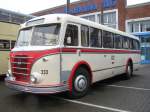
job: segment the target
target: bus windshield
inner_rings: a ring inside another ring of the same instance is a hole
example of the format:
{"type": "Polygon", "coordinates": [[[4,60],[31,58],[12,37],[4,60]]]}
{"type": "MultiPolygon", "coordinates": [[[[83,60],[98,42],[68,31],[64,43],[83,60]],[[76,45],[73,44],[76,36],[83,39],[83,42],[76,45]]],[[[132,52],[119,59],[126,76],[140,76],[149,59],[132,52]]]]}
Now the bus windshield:
{"type": "Polygon", "coordinates": [[[28,28],[20,30],[18,40],[16,46],[30,46],[28,45],[35,46],[53,46],[58,44],[59,34],[60,28],[60,24],[51,24],[47,25],[42,25],[28,28]]]}

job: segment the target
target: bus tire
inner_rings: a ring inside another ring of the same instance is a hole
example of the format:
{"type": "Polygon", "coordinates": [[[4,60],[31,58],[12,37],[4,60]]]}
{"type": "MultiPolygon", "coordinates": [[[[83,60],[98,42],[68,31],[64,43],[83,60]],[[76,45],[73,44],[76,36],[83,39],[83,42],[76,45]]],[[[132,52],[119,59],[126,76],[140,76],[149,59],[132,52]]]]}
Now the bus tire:
{"type": "Polygon", "coordinates": [[[132,77],[133,73],[133,67],[131,62],[129,62],[127,66],[126,71],[125,77],[126,79],[130,79],[132,77]]]}
{"type": "Polygon", "coordinates": [[[90,77],[89,73],[85,68],[81,67],[79,67],[76,71],[74,76],[72,80],[72,91],[70,93],[69,98],[73,99],[80,98],[86,95],[89,89],[90,85],[90,77]]]}

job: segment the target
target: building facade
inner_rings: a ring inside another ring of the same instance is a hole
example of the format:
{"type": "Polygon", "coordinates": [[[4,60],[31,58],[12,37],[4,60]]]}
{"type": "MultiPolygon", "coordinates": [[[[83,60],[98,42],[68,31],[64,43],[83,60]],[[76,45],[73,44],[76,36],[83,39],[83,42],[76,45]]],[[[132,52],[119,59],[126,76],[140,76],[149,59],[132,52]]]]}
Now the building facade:
{"type": "Polygon", "coordinates": [[[34,17],[35,16],[29,15],[24,14],[11,11],[3,9],[0,8],[0,21],[2,22],[6,22],[18,24],[24,23],[26,21],[34,17]]]}
{"type": "MultiPolygon", "coordinates": [[[[148,13],[150,9],[150,2],[148,3],[139,4],[137,5],[127,6],[127,1],[125,0],[83,0],[75,2],[74,2],[70,4],[69,9],[69,13],[73,15],[79,16],[86,19],[100,23],[108,26],[111,27],[118,29],[122,31],[125,31],[130,33],[150,31],[150,13],[148,13]]],[[[67,12],[66,5],[62,5],[60,6],[48,9],[33,13],[33,15],[38,16],[55,13],[65,13],[67,12]]]]}

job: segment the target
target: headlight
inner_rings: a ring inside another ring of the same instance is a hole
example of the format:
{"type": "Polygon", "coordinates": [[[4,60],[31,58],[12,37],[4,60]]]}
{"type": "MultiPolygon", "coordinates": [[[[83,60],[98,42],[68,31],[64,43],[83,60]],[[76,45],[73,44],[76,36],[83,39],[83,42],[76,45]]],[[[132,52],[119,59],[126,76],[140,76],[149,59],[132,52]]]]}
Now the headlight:
{"type": "Polygon", "coordinates": [[[37,73],[38,72],[33,72],[30,77],[30,81],[33,83],[39,83],[42,79],[41,74],[37,73]]]}
{"type": "Polygon", "coordinates": [[[33,76],[31,76],[30,79],[32,83],[36,83],[37,81],[37,79],[33,76]]]}
{"type": "Polygon", "coordinates": [[[11,76],[11,70],[8,70],[6,76],[9,77],[11,76]]]}

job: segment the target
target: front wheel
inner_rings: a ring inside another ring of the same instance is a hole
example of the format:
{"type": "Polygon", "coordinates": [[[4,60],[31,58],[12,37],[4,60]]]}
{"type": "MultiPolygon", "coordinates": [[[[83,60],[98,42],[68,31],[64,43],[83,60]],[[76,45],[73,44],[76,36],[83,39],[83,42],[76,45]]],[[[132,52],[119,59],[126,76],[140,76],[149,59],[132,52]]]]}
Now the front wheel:
{"type": "Polygon", "coordinates": [[[71,91],[69,96],[71,97],[69,98],[79,98],[85,95],[86,95],[87,91],[88,92],[90,85],[90,81],[89,72],[85,69],[80,67],[80,68],[77,69],[75,73],[75,76],[73,77],[72,84],[72,91],[71,91]]]}

